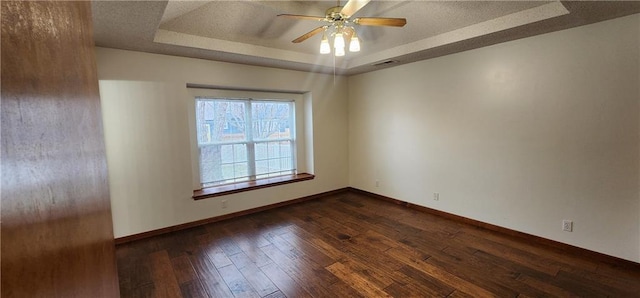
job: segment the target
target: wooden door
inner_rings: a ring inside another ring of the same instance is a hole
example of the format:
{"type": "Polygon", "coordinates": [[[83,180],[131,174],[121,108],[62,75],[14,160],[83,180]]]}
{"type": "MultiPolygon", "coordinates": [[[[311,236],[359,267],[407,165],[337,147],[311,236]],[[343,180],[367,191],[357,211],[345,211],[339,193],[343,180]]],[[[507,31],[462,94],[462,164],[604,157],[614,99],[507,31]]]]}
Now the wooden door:
{"type": "Polygon", "coordinates": [[[119,297],[105,154],[94,49],[93,45],[90,1],[1,1],[1,7],[1,167],[1,297],[119,297]]]}

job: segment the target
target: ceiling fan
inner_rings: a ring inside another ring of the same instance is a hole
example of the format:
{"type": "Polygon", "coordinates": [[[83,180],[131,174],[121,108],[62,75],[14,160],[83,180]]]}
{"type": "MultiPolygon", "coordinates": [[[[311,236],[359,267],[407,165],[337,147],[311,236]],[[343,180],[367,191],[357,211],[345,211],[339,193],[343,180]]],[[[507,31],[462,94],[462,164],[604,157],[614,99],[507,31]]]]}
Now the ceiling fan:
{"type": "Polygon", "coordinates": [[[335,56],[345,56],[345,38],[350,41],[349,48],[349,52],[356,52],[360,50],[360,43],[353,25],[374,26],[382,26],[403,27],[407,22],[405,18],[360,17],[351,19],[353,15],[372,0],[349,0],[344,6],[340,6],[339,0],[336,6],[327,9],[324,17],[303,15],[285,14],[279,14],[278,17],[283,17],[324,22],[325,24],[293,40],[292,43],[300,43],[317,34],[323,31],[323,37],[321,42],[320,51],[321,54],[327,54],[331,52],[331,48],[327,37],[327,33],[334,38],[333,45],[335,52],[335,56]]]}

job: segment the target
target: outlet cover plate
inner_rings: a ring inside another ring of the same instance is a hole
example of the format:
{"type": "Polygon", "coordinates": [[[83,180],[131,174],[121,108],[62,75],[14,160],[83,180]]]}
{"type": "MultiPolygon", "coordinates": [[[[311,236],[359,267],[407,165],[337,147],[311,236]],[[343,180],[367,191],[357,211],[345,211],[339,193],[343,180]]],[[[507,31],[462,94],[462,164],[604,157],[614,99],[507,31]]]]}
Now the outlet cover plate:
{"type": "Polygon", "coordinates": [[[572,232],[573,228],[573,222],[570,220],[563,220],[562,223],[562,229],[563,231],[572,232]]]}

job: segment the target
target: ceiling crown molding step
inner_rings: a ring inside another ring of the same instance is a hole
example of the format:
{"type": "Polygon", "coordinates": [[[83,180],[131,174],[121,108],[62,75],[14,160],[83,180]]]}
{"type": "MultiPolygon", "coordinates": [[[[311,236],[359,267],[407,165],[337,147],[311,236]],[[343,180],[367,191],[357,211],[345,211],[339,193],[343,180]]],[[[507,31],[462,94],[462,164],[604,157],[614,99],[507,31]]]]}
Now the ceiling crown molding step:
{"type": "Polygon", "coordinates": [[[329,1],[105,1],[93,0],[92,5],[95,46],[237,63],[303,71],[347,75],[363,73],[531,36],[570,28],[633,14],[640,13],[640,1],[378,1],[358,1],[362,6],[356,11],[348,25],[355,31],[362,46],[361,50],[341,57],[318,54],[323,34],[316,19],[288,16],[325,16],[329,1]],[[397,20],[406,18],[406,27],[365,26],[357,24],[356,19],[364,16],[376,18],[382,16],[397,20]],[[290,43],[305,32],[312,33],[303,35],[312,42],[290,43]]]}

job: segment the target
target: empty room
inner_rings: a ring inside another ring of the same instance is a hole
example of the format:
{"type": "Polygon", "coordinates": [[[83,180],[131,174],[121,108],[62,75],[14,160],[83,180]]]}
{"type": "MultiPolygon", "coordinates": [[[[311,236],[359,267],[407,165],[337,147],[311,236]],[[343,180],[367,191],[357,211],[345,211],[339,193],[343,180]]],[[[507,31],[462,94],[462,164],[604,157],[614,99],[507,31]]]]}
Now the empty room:
{"type": "Polygon", "coordinates": [[[365,0],[325,1],[2,1],[1,170],[1,295],[7,297],[640,297],[640,1],[387,1],[365,0]]]}

